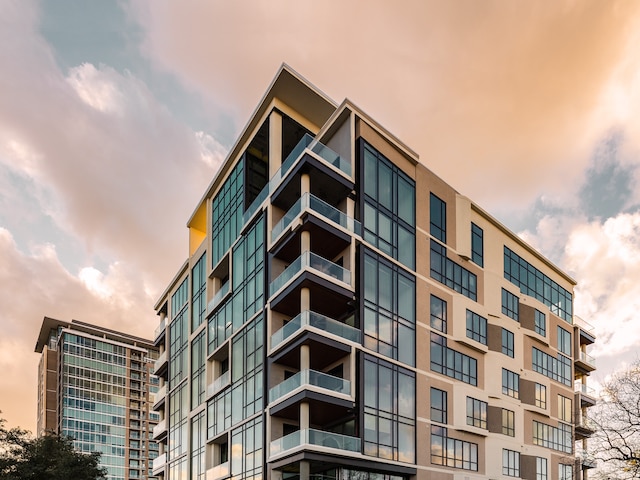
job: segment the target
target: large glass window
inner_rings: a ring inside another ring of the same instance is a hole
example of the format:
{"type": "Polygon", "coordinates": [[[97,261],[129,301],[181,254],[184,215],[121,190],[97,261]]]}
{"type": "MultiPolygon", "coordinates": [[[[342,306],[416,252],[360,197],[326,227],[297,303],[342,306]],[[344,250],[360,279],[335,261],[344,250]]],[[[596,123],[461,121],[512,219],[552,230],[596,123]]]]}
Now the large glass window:
{"type": "Polygon", "coordinates": [[[192,282],[192,311],[191,332],[195,331],[203,322],[206,316],[207,305],[206,298],[206,254],[205,252],[193,267],[191,276],[192,282]]]}
{"type": "Polygon", "coordinates": [[[206,480],[206,459],[205,455],[206,437],[206,424],[205,411],[202,411],[191,419],[191,453],[191,478],[195,480],[206,480]]]}
{"type": "Polygon", "coordinates": [[[411,371],[372,356],[364,355],[364,453],[371,456],[410,463],[415,462],[415,426],[416,422],[415,401],[415,374],[411,371]]]}
{"type": "Polygon", "coordinates": [[[502,368],[502,393],[515,398],[519,398],[519,375],[509,370],[502,368]]]}
{"type": "Polygon", "coordinates": [[[572,399],[568,398],[558,394],[558,418],[563,421],[568,422],[572,422],[572,399]]]}
{"type": "Polygon", "coordinates": [[[557,337],[558,346],[558,350],[562,353],[566,355],[571,356],[571,333],[564,329],[559,326],[558,325],[557,330],[558,339],[557,337]]]}
{"type": "Polygon", "coordinates": [[[215,266],[237,238],[242,226],[244,207],[244,161],[240,160],[236,165],[212,201],[212,265],[215,266]]]}
{"type": "Polygon", "coordinates": [[[172,388],[184,379],[187,373],[188,351],[188,330],[189,326],[188,309],[188,277],[181,284],[171,298],[171,305],[172,319],[169,328],[169,388],[172,388]]]}
{"type": "Polygon", "coordinates": [[[448,437],[448,428],[433,425],[431,428],[431,463],[435,465],[440,465],[467,470],[478,471],[478,444],[462,440],[448,437]]]}
{"type": "Polygon", "coordinates": [[[232,391],[232,425],[254,414],[262,409],[263,391],[264,322],[262,316],[258,318],[249,324],[237,335],[233,338],[231,355],[232,391]]]}
{"type": "Polygon", "coordinates": [[[189,410],[188,387],[187,381],[177,388],[171,391],[168,401],[169,416],[168,420],[169,430],[168,455],[170,461],[186,453],[189,442],[188,435],[188,414],[189,410]]]}
{"type": "Polygon", "coordinates": [[[469,425],[484,429],[487,429],[487,402],[482,401],[471,397],[466,397],[466,423],[469,425]]]}
{"type": "Polygon", "coordinates": [[[534,331],[542,336],[546,336],[546,315],[542,312],[536,309],[535,308],[534,315],[534,331]]]}
{"type": "Polygon", "coordinates": [[[532,369],[536,372],[540,373],[554,380],[569,386],[572,384],[572,378],[571,359],[559,353],[554,357],[532,346],[532,369]]]}
{"type": "Polygon", "coordinates": [[[514,333],[504,328],[502,328],[502,353],[514,359],[514,333]]]}
{"type": "Polygon", "coordinates": [[[434,194],[430,192],[430,232],[433,237],[446,244],[446,203],[434,194]]]}
{"type": "Polygon", "coordinates": [[[515,436],[515,412],[507,409],[502,409],[502,434],[510,436],[515,436]]]}
{"type": "Polygon", "coordinates": [[[364,265],[363,277],[364,289],[364,300],[363,304],[364,316],[364,345],[368,348],[409,365],[415,366],[415,278],[398,266],[387,261],[371,251],[363,249],[364,265]]]}
{"type": "Polygon", "coordinates": [[[503,288],[502,291],[502,313],[515,320],[519,322],[519,298],[507,290],[503,288]]]}
{"type": "Polygon", "coordinates": [[[535,383],[535,406],[543,409],[547,409],[547,390],[546,386],[538,383],[535,383]]]}
{"type": "Polygon", "coordinates": [[[502,471],[503,475],[515,477],[520,477],[520,454],[519,452],[506,449],[503,449],[503,466],[502,471]]]}
{"type": "Polygon", "coordinates": [[[431,252],[430,259],[430,277],[445,285],[455,291],[464,295],[472,300],[477,301],[477,276],[473,273],[448,258],[446,254],[446,247],[431,239],[430,248],[431,252]]]}
{"type": "Polygon", "coordinates": [[[472,256],[471,260],[479,266],[483,268],[483,230],[475,224],[473,222],[471,225],[471,238],[472,256]]]}
{"type": "Polygon", "coordinates": [[[205,365],[207,348],[205,335],[206,331],[202,330],[192,342],[191,355],[191,408],[194,409],[203,402],[205,398],[206,386],[205,365]]]}
{"type": "Polygon", "coordinates": [[[536,480],[548,480],[548,466],[547,459],[540,457],[536,457],[536,480]]]}
{"type": "Polygon", "coordinates": [[[559,480],[572,480],[573,478],[573,465],[569,464],[559,464],[559,480]]]}
{"type": "Polygon", "coordinates": [[[430,326],[434,329],[447,334],[447,302],[431,294],[430,299],[430,326]]]}
{"type": "Polygon", "coordinates": [[[364,196],[362,221],[364,229],[363,235],[365,240],[399,261],[411,269],[415,269],[415,182],[407,176],[396,166],[365,141],[361,141],[362,177],[364,196]]]}
{"type": "Polygon", "coordinates": [[[477,360],[462,353],[448,347],[446,338],[433,332],[431,335],[431,346],[430,350],[431,362],[431,370],[437,373],[439,373],[475,386],[477,385],[477,360]]]}
{"type": "Polygon", "coordinates": [[[231,478],[236,478],[257,479],[262,478],[262,467],[264,462],[263,447],[263,425],[262,418],[258,417],[238,427],[231,432],[231,478]]]}
{"type": "Polygon", "coordinates": [[[467,309],[466,312],[466,335],[467,337],[485,345],[487,345],[487,319],[467,309]]]}
{"type": "Polygon", "coordinates": [[[515,285],[519,287],[522,293],[534,297],[550,308],[551,312],[557,315],[569,323],[572,323],[572,294],[555,282],[532,265],[505,246],[504,249],[504,277],[515,285]]]}
{"type": "Polygon", "coordinates": [[[572,453],[573,448],[572,425],[570,424],[559,423],[557,427],[545,424],[534,420],[533,423],[533,444],[568,453],[572,453]]]}
{"type": "Polygon", "coordinates": [[[431,387],[431,407],[431,421],[446,424],[447,422],[447,392],[433,387],[431,387]]]}

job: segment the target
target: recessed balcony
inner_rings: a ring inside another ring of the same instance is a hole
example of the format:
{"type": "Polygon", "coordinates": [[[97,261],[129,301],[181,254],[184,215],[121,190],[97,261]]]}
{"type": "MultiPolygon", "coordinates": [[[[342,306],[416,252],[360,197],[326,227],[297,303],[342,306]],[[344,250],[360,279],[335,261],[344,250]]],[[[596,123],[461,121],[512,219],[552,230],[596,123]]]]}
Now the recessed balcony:
{"type": "Polygon", "coordinates": [[[592,434],[596,431],[596,427],[589,420],[585,415],[579,413],[574,416],[575,440],[581,440],[586,438],[590,438],[592,434]]]}
{"type": "Polygon", "coordinates": [[[160,422],[153,428],[152,439],[155,441],[162,441],[167,435],[167,424],[166,419],[160,422]]]}
{"type": "Polygon", "coordinates": [[[167,373],[168,367],[168,352],[166,349],[157,359],[154,364],[154,375],[162,377],[167,373]]]}
{"type": "Polygon", "coordinates": [[[228,370],[223,373],[210,384],[207,388],[207,398],[214,396],[225,388],[230,385],[230,371],[228,370]]]}
{"type": "Polygon", "coordinates": [[[594,389],[579,381],[575,381],[574,384],[574,390],[579,398],[579,402],[580,406],[588,407],[596,404],[597,400],[597,394],[594,389]]]}
{"type": "Polygon", "coordinates": [[[308,251],[303,253],[290,264],[270,285],[270,308],[284,314],[293,316],[300,312],[300,289],[306,287],[311,289],[311,309],[337,318],[350,309],[349,305],[353,299],[353,292],[351,284],[351,272],[337,264],[326,259],[314,253],[308,251]]]}
{"type": "Polygon", "coordinates": [[[360,438],[319,430],[310,429],[304,429],[292,433],[270,442],[269,461],[298,449],[305,449],[316,450],[322,452],[329,452],[333,451],[339,454],[344,452],[361,453],[361,442],[360,438]]]}
{"type": "Polygon", "coordinates": [[[301,168],[306,165],[311,169],[318,171],[314,178],[318,190],[331,192],[327,202],[336,203],[338,199],[343,199],[353,188],[353,183],[351,179],[351,165],[337,154],[310,135],[306,134],[283,162],[280,168],[265,186],[245,212],[243,216],[243,224],[246,225],[250,222],[267,198],[275,193],[275,198],[286,198],[285,203],[293,204],[296,198],[300,198],[299,181],[297,188],[298,192],[294,199],[291,195],[297,189],[282,189],[283,185],[290,185],[293,179],[298,179],[301,168]]]}
{"type": "Polygon", "coordinates": [[[227,297],[230,292],[230,288],[231,282],[227,280],[221,287],[208,304],[207,309],[207,315],[211,314],[220,303],[227,297]]]}
{"type": "Polygon", "coordinates": [[[167,386],[165,383],[154,395],[154,402],[152,408],[153,410],[158,411],[162,408],[165,403],[167,391],[167,386]]]}
{"type": "Polygon", "coordinates": [[[575,359],[575,367],[581,370],[586,373],[590,373],[596,369],[596,361],[594,357],[590,355],[583,351],[577,351],[578,354],[575,359]]]}
{"type": "Polygon", "coordinates": [[[315,388],[330,394],[337,393],[346,396],[350,395],[350,381],[314,370],[304,370],[295,374],[281,383],[270,389],[269,394],[269,402],[274,402],[290,394],[294,391],[301,388],[315,388]]]}
{"type": "Polygon", "coordinates": [[[595,343],[595,336],[594,334],[595,328],[590,324],[580,317],[573,315],[573,322],[575,326],[579,327],[579,341],[581,345],[589,345],[595,343]]]}
{"type": "Polygon", "coordinates": [[[354,327],[315,312],[305,310],[288,322],[271,336],[271,349],[274,350],[297,333],[307,329],[316,330],[322,334],[327,333],[334,335],[350,342],[361,343],[361,331],[354,327]]]}
{"type": "Polygon", "coordinates": [[[211,468],[206,471],[206,480],[219,480],[230,476],[230,464],[227,460],[227,462],[222,463],[211,468]]]}
{"type": "Polygon", "coordinates": [[[160,455],[154,459],[153,460],[152,472],[154,476],[157,476],[163,474],[167,459],[167,453],[162,453],[164,454],[160,455]]]}
{"type": "Polygon", "coordinates": [[[155,339],[154,343],[156,346],[160,344],[165,336],[167,323],[167,318],[165,317],[156,328],[154,332],[154,339],[155,339]]]}

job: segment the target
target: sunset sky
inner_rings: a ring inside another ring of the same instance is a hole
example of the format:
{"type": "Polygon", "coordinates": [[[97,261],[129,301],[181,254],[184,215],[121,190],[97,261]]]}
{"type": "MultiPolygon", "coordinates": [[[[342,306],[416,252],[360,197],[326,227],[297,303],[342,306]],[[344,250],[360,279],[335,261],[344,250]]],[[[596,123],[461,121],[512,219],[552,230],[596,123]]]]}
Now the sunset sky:
{"type": "Polygon", "coordinates": [[[44,1],[4,0],[0,3],[0,373],[0,409],[10,425],[35,430],[37,363],[34,347],[43,316],[95,323],[150,338],[158,321],[153,304],[189,251],[186,221],[281,64],[285,62],[339,103],[347,97],[419,153],[422,162],[541,251],[578,281],[573,310],[596,328],[596,382],[637,359],[640,342],[640,7],[639,1],[409,1],[276,0],[204,2],[69,0],[44,1]]]}

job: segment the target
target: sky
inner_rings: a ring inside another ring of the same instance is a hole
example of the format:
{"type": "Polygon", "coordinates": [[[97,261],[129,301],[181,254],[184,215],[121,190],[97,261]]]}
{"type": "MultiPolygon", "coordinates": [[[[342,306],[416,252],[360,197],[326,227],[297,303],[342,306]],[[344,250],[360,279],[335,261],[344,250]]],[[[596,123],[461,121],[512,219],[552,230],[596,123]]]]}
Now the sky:
{"type": "Polygon", "coordinates": [[[60,0],[55,1],[3,0],[0,4],[0,372],[0,409],[10,425],[35,430],[38,355],[34,348],[43,317],[90,322],[150,338],[158,322],[152,307],[189,252],[186,221],[283,61],[336,101],[351,100],[412,148],[430,169],[492,214],[576,279],[574,312],[592,325],[599,340],[591,352],[597,359],[594,384],[639,358],[640,334],[640,168],[640,3],[635,1],[561,0],[549,2],[405,0],[401,3],[375,0],[367,2],[270,0],[226,2],[150,0],[60,0]]]}

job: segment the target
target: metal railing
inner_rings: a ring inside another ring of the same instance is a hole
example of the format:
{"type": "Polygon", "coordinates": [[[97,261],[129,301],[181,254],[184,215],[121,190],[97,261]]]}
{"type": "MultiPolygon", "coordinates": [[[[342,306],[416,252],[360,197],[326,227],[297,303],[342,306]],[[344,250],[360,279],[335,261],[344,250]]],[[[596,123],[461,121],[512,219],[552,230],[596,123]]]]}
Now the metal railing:
{"type": "Polygon", "coordinates": [[[341,378],[317,371],[308,369],[300,371],[269,390],[269,401],[272,402],[286,395],[296,389],[302,386],[314,386],[334,392],[350,394],[350,382],[341,378]]]}
{"type": "Polygon", "coordinates": [[[350,286],[351,278],[351,272],[348,270],[312,252],[306,251],[295,260],[274,280],[270,283],[270,295],[272,295],[280,289],[300,272],[306,268],[310,268],[324,274],[334,278],[350,286]]]}
{"type": "Polygon", "coordinates": [[[271,442],[270,447],[270,455],[274,456],[286,451],[302,445],[313,445],[353,452],[360,452],[361,448],[361,443],[360,438],[329,432],[312,429],[304,429],[292,433],[271,442]]]}
{"type": "Polygon", "coordinates": [[[360,330],[346,324],[320,314],[310,311],[303,311],[274,333],[271,337],[271,348],[274,348],[280,344],[286,339],[301,329],[308,326],[317,328],[331,334],[339,336],[347,340],[359,343],[361,342],[361,334],[360,330]]]}

